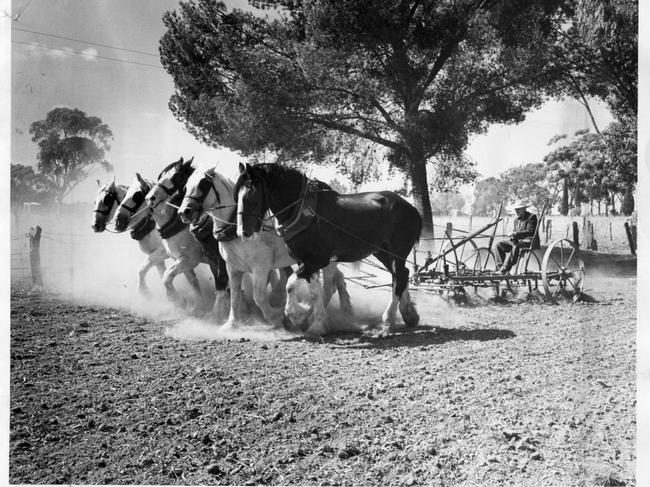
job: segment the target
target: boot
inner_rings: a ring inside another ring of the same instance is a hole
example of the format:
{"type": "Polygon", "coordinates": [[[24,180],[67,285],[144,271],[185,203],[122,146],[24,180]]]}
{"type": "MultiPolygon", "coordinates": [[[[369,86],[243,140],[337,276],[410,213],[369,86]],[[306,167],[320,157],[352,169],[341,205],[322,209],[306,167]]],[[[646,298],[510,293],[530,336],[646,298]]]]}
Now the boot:
{"type": "Polygon", "coordinates": [[[508,273],[510,270],[512,266],[512,261],[511,254],[509,254],[498,271],[499,273],[504,275],[508,273]]]}

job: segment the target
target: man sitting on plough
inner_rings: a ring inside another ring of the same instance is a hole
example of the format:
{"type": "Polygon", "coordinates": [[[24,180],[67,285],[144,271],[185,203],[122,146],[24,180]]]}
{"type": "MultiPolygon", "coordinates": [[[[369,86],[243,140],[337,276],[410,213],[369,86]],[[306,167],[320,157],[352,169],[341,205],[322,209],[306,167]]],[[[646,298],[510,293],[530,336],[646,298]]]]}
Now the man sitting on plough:
{"type": "Polygon", "coordinates": [[[539,237],[536,233],[538,220],[537,215],[526,210],[529,204],[521,200],[518,200],[507,209],[515,212],[517,217],[514,221],[514,232],[509,235],[509,240],[501,240],[496,245],[500,264],[499,273],[503,274],[507,274],[518,259],[522,248],[537,249],[540,247],[539,237]]]}

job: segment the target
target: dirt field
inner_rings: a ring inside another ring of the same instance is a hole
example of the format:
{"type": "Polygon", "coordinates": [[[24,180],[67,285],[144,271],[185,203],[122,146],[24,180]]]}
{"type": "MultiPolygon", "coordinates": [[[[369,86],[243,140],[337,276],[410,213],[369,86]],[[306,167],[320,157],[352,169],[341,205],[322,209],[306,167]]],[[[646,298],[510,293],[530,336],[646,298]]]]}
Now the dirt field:
{"type": "MultiPolygon", "coordinates": [[[[636,276],[630,272],[615,278],[610,267],[605,275],[588,277],[587,291],[593,302],[553,305],[539,301],[459,307],[429,295],[415,293],[422,321],[417,330],[396,329],[393,336],[382,339],[366,334],[344,334],[311,341],[252,326],[224,336],[212,325],[171,315],[161,305],[153,313],[127,303],[110,307],[88,299],[74,302],[69,294],[28,295],[25,286],[14,285],[11,298],[11,368],[10,479],[11,483],[88,484],[510,485],[527,486],[635,485],[635,374],[636,276]]],[[[385,290],[364,291],[349,284],[354,304],[369,323],[378,317],[387,295],[385,290]]]]}

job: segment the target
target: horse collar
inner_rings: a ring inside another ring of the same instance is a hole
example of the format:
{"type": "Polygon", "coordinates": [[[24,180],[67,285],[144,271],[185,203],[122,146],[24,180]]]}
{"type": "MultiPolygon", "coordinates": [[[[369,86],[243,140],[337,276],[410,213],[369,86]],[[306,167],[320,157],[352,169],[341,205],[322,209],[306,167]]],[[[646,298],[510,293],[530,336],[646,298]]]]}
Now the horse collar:
{"type": "Polygon", "coordinates": [[[179,233],[189,225],[182,222],[179,215],[176,212],[173,217],[158,230],[162,239],[168,239],[179,233]]]}
{"type": "Polygon", "coordinates": [[[141,219],[141,221],[133,227],[130,233],[131,238],[137,241],[141,240],[147,235],[154,229],[156,225],[155,221],[151,215],[141,219]]]}

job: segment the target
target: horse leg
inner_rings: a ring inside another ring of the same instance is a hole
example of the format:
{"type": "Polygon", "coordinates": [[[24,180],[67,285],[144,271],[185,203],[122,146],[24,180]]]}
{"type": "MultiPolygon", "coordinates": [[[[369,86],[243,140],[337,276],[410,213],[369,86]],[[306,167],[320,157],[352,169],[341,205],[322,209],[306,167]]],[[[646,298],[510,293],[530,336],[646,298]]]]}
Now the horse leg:
{"type": "Polygon", "coordinates": [[[317,271],[311,278],[309,282],[310,295],[313,308],[313,320],[307,329],[305,333],[306,336],[321,336],[326,334],[330,327],[330,320],[325,308],[323,301],[323,290],[319,278],[319,274],[317,271]]]}
{"type": "Polygon", "coordinates": [[[203,299],[201,292],[200,284],[193,267],[189,264],[185,264],[186,269],[182,272],[190,285],[194,294],[194,305],[191,311],[191,314],[195,315],[199,313],[202,307],[203,299]]]}
{"type": "Polygon", "coordinates": [[[154,264],[148,256],[140,266],[138,271],[139,279],[139,290],[142,295],[149,298],[151,294],[147,286],[146,281],[146,276],[148,272],[154,265],[154,264]]]}
{"type": "Polygon", "coordinates": [[[329,304],[333,295],[336,291],[336,278],[337,280],[336,271],[338,270],[335,263],[332,263],[322,269],[323,282],[322,287],[322,297],[323,305],[326,309],[329,304]]]}
{"type": "Polygon", "coordinates": [[[271,307],[284,307],[286,299],[286,282],[287,278],[284,269],[270,269],[268,276],[268,281],[271,287],[271,291],[268,297],[268,302],[271,307]]]}
{"type": "Polygon", "coordinates": [[[219,254],[218,262],[215,262],[211,259],[209,263],[214,279],[215,287],[215,299],[212,310],[210,313],[208,318],[218,322],[224,321],[228,317],[230,301],[228,290],[228,276],[225,263],[219,254]]]}
{"type": "Polygon", "coordinates": [[[397,293],[398,282],[396,270],[394,264],[394,259],[389,255],[382,252],[376,252],[374,255],[385,267],[391,273],[392,279],[392,287],[391,300],[387,307],[382,315],[383,328],[381,332],[382,335],[388,334],[391,327],[395,324],[396,314],[400,296],[397,293]]]}
{"type": "Polygon", "coordinates": [[[243,293],[242,292],[242,286],[243,272],[236,270],[228,265],[227,268],[230,286],[230,310],[228,319],[222,328],[232,328],[236,322],[241,321],[241,310],[240,310],[243,293]]]}
{"type": "Polygon", "coordinates": [[[420,318],[415,305],[410,296],[408,288],[408,281],[409,271],[402,262],[395,262],[397,269],[397,281],[395,289],[395,294],[399,296],[399,309],[406,326],[409,327],[414,327],[418,325],[420,318]]]}
{"type": "Polygon", "coordinates": [[[353,317],[353,312],[349,293],[348,293],[344,275],[338,267],[337,263],[333,263],[323,270],[324,274],[324,281],[325,279],[325,271],[331,266],[333,270],[332,277],[332,283],[335,289],[336,290],[331,292],[338,292],[339,304],[340,308],[346,316],[353,317]]]}
{"type": "Polygon", "coordinates": [[[179,261],[175,261],[163,272],[162,279],[163,284],[166,289],[166,293],[168,300],[172,302],[174,305],[183,307],[184,303],[183,300],[179,297],[177,292],[174,287],[173,282],[174,278],[181,272],[178,269],[179,261]]]}
{"type": "Polygon", "coordinates": [[[277,325],[282,322],[283,316],[282,308],[276,308],[271,306],[268,301],[266,296],[267,286],[267,282],[269,275],[268,269],[258,268],[253,271],[253,281],[254,285],[253,292],[253,297],[256,304],[262,312],[265,319],[273,325],[277,325]]]}

